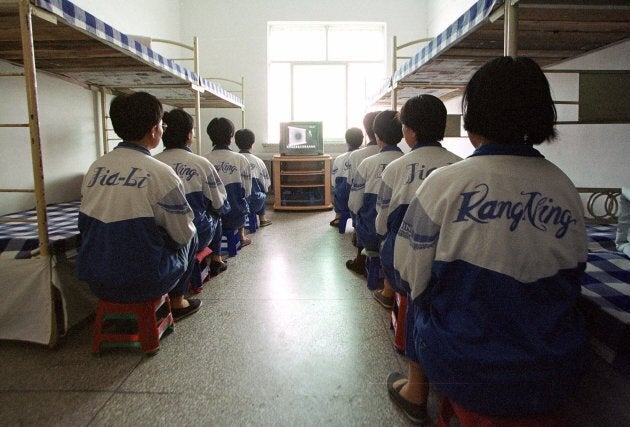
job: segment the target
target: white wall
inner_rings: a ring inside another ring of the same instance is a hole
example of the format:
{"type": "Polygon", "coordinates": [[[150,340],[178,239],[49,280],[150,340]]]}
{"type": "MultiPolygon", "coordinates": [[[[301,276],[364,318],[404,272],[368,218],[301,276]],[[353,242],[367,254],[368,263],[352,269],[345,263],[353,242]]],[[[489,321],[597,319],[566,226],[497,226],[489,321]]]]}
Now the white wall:
{"type": "MultiPolygon", "coordinates": [[[[262,144],[267,142],[267,59],[266,38],[268,21],[296,20],[309,21],[351,21],[356,20],[380,22],[387,22],[388,50],[391,50],[391,36],[397,35],[400,40],[409,41],[425,35],[427,17],[425,7],[429,0],[401,0],[394,2],[384,2],[380,0],[368,0],[357,2],[330,0],[307,1],[289,0],[256,1],[230,0],[210,0],[203,2],[192,0],[181,0],[185,8],[181,11],[183,36],[188,37],[196,34],[199,38],[202,54],[201,68],[203,76],[217,76],[234,79],[245,78],[245,126],[253,130],[258,138],[253,150],[260,155],[263,150],[262,144]]],[[[228,117],[239,128],[241,119],[239,110],[209,110],[202,113],[202,130],[212,118],[218,116],[228,117]]],[[[202,151],[210,150],[210,142],[204,130],[202,137],[202,151]]],[[[277,151],[277,147],[267,149],[267,155],[277,151]]],[[[343,151],[343,144],[339,144],[339,151],[343,151]]]]}
{"type": "MultiPolygon", "coordinates": [[[[592,186],[613,187],[630,186],[630,124],[598,125],[558,125],[559,138],[553,143],[540,146],[540,151],[550,160],[559,166],[573,181],[576,186],[592,186]]],[[[630,70],[630,40],[588,55],[559,64],[551,68],[559,69],[610,70],[630,70]]],[[[565,89],[560,81],[557,86],[552,85],[552,91],[556,93],[561,92],[565,89]]],[[[572,88],[571,78],[567,76],[566,86],[572,88]]],[[[616,101],[611,99],[611,104],[616,101]]]]}
{"type": "MultiPolygon", "coordinates": [[[[65,81],[39,73],[38,78],[39,108],[46,198],[47,204],[79,199],[80,195],[80,185],[83,174],[100,153],[99,102],[96,93],[65,81]]],[[[110,0],[106,2],[95,0],[72,0],[75,4],[121,31],[136,34],[149,34],[159,37],[180,40],[180,24],[178,3],[166,0],[136,0],[132,2],[124,0],[110,0]]],[[[33,188],[33,183],[28,128],[3,128],[0,132],[0,141],[3,145],[0,160],[0,183],[3,188],[33,188]]],[[[3,101],[0,105],[0,123],[26,123],[28,116],[23,77],[2,77],[0,81],[0,91],[3,101]]],[[[0,193],[0,215],[34,207],[34,197],[27,193],[0,193]]],[[[0,71],[19,71],[21,70],[0,61],[0,71]]]]}

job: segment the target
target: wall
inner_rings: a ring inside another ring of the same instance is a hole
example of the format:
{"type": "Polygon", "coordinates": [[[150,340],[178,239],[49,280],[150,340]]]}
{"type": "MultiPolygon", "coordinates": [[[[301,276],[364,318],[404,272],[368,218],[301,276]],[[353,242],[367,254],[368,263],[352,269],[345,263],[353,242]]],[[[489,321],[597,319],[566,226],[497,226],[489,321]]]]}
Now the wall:
{"type": "MultiPolygon", "coordinates": [[[[202,75],[238,79],[244,76],[245,88],[244,99],[246,107],[245,116],[245,126],[253,130],[258,138],[253,150],[260,155],[267,136],[267,67],[266,46],[267,22],[287,20],[330,21],[351,21],[356,20],[380,22],[387,22],[388,50],[391,50],[391,35],[397,35],[400,40],[412,40],[425,35],[427,17],[424,9],[429,0],[400,0],[394,3],[377,0],[366,0],[359,3],[334,0],[306,1],[286,0],[261,1],[211,0],[202,3],[194,0],[181,0],[185,8],[180,12],[183,21],[182,30],[185,38],[197,34],[202,50],[202,75]]],[[[207,110],[202,113],[202,130],[210,119],[217,116],[228,117],[239,128],[241,119],[239,110],[207,110]]],[[[202,152],[210,150],[210,140],[202,131],[202,152]]],[[[278,151],[275,146],[267,150],[265,158],[278,151]]],[[[339,151],[343,150],[343,144],[339,144],[339,151]]]]}
{"type": "MultiPolygon", "coordinates": [[[[541,146],[540,150],[547,158],[556,164],[572,179],[576,186],[600,186],[607,187],[630,186],[630,139],[630,124],[598,125],[585,125],[558,125],[559,136],[557,140],[552,143],[541,146]]],[[[596,70],[600,69],[617,70],[630,70],[630,40],[597,52],[559,64],[550,68],[557,69],[573,69],[596,70]]],[[[573,86],[568,77],[566,82],[560,82],[552,86],[552,91],[557,94],[573,86]]],[[[611,104],[616,101],[611,99],[611,104]]]]}
{"type": "MultiPolygon", "coordinates": [[[[48,203],[76,200],[80,197],[80,185],[83,174],[100,153],[99,102],[96,93],[62,80],[39,73],[38,82],[39,109],[46,197],[48,203]]],[[[136,0],[132,2],[124,0],[111,0],[106,2],[94,0],[72,0],[76,5],[122,31],[134,34],[150,34],[158,37],[180,39],[179,12],[178,3],[166,0],[136,0]],[[136,19],[144,15],[149,19],[136,19]]],[[[3,127],[0,131],[0,141],[3,145],[0,160],[0,181],[3,188],[33,188],[33,183],[28,128],[11,129],[3,127]]],[[[23,77],[3,77],[0,81],[0,92],[4,101],[0,104],[0,123],[26,123],[28,117],[23,77]]],[[[31,193],[1,193],[0,198],[0,215],[34,207],[34,201],[31,193]]],[[[0,62],[0,71],[21,71],[16,67],[0,62]]]]}

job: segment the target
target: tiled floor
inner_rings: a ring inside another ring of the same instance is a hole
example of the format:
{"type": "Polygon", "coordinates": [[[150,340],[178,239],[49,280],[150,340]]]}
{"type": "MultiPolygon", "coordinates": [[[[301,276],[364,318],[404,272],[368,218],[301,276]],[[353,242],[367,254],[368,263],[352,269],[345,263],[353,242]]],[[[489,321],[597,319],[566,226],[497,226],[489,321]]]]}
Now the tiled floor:
{"type": "MultiPolygon", "coordinates": [[[[0,425],[287,425],[407,425],[406,419],[388,398],[384,382],[389,371],[405,370],[405,361],[393,351],[388,314],[371,297],[362,278],[346,270],[344,262],[356,253],[350,242],[351,227],[344,236],[328,225],[333,213],[270,212],[273,224],[252,235],[253,245],[243,248],[237,257],[229,259],[229,269],[212,280],[200,296],[204,303],[199,313],[178,323],[174,332],[162,340],[160,353],[150,359],[135,350],[110,350],[98,357],[90,354],[91,323],[76,326],[55,350],[32,344],[16,342],[0,342],[0,425]]],[[[597,361],[567,411],[570,425],[630,425],[630,381],[597,361]]],[[[429,411],[435,421],[438,397],[432,392],[429,411]]]]}

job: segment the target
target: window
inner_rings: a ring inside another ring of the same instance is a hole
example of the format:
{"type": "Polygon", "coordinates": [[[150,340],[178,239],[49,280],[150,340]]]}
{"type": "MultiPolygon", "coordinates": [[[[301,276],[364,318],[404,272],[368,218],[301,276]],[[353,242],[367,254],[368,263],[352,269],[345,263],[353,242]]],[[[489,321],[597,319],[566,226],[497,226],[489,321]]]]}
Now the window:
{"type": "Polygon", "coordinates": [[[354,126],[362,128],[362,119],[369,106],[365,104],[366,98],[381,86],[385,72],[385,58],[386,52],[385,23],[331,22],[269,22],[268,27],[268,142],[276,144],[279,140],[279,123],[289,121],[323,121],[324,139],[328,141],[335,140],[343,141],[346,129],[354,126]]]}

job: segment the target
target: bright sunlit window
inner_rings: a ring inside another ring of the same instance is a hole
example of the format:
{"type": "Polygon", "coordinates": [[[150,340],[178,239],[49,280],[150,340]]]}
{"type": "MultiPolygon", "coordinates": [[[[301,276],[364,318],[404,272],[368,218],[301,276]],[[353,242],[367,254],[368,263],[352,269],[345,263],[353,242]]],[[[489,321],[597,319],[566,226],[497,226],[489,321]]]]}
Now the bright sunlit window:
{"type": "Polygon", "coordinates": [[[362,128],[362,120],[369,107],[364,100],[381,86],[385,73],[386,38],[385,23],[333,22],[268,22],[268,142],[276,144],[279,140],[279,123],[289,121],[322,121],[325,141],[343,141],[345,130],[354,126],[362,128]]]}

